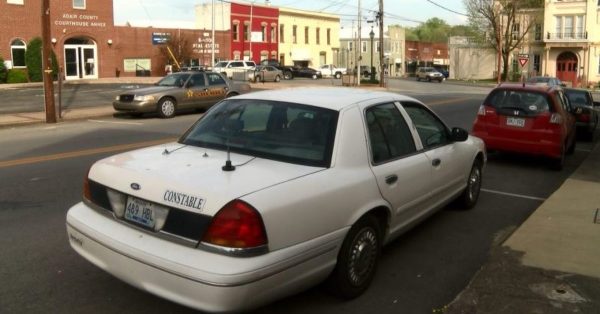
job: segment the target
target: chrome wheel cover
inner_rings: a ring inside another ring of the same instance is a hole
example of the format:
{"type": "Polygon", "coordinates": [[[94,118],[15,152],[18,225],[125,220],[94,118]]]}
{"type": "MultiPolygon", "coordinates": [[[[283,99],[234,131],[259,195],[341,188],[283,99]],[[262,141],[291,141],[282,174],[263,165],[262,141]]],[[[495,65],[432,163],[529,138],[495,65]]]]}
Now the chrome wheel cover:
{"type": "Polygon", "coordinates": [[[378,250],[378,242],[375,230],[369,227],[366,227],[359,232],[352,243],[349,259],[348,270],[349,279],[352,285],[359,286],[365,282],[370,277],[370,273],[374,271],[378,250]]]}
{"type": "Polygon", "coordinates": [[[174,113],[175,109],[175,105],[173,101],[171,100],[166,100],[162,102],[161,107],[161,111],[164,115],[165,116],[172,116],[174,113]]]}
{"type": "Polygon", "coordinates": [[[474,201],[478,196],[480,192],[481,182],[481,171],[479,167],[475,166],[474,166],[470,174],[468,182],[468,196],[470,201],[474,201]]]}

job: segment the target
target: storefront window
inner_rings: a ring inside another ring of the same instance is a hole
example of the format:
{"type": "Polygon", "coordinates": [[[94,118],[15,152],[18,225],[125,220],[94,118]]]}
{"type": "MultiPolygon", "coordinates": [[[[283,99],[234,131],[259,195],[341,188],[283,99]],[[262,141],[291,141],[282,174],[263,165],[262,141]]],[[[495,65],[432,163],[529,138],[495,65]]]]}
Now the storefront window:
{"type": "Polygon", "coordinates": [[[25,55],[26,47],[25,42],[19,39],[17,39],[11,42],[11,49],[12,61],[13,67],[19,68],[20,67],[24,67],[26,66],[25,61],[25,55]]]}

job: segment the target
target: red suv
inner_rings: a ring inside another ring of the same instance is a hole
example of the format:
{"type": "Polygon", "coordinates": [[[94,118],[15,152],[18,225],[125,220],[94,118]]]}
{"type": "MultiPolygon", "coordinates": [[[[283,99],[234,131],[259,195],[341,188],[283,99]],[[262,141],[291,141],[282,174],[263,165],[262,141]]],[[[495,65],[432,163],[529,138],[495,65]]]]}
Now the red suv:
{"type": "Polygon", "coordinates": [[[527,154],[546,156],[552,158],[554,168],[561,170],[564,164],[565,155],[573,152],[575,148],[575,121],[570,104],[561,87],[553,87],[515,84],[501,84],[492,90],[480,107],[473,128],[473,134],[484,141],[488,150],[508,151],[527,154]]]}

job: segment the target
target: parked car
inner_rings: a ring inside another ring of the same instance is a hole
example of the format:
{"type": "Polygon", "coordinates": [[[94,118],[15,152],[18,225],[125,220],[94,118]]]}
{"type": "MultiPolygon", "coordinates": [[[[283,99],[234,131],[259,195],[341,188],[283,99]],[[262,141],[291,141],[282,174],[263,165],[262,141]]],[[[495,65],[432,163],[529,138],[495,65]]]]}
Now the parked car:
{"type": "Polygon", "coordinates": [[[90,262],[134,286],[170,300],[204,311],[235,311],[253,308],[298,292],[326,279],[334,293],[346,298],[356,297],[367,289],[376,271],[381,247],[452,200],[464,208],[472,208],[478,199],[486,156],[483,142],[459,128],[449,129],[441,119],[418,100],[393,93],[334,88],[299,88],[246,94],[224,100],[203,115],[177,142],[127,152],[100,160],[90,167],[84,183],[83,201],[70,208],[66,216],[68,237],[71,247],[90,262]]]}
{"type": "Polygon", "coordinates": [[[555,77],[543,76],[536,76],[532,77],[527,80],[527,84],[529,84],[541,86],[561,86],[565,88],[566,84],[562,82],[562,81],[555,77]]]}
{"type": "Polygon", "coordinates": [[[280,70],[272,66],[259,65],[255,67],[254,71],[250,72],[248,77],[250,81],[257,82],[263,82],[268,81],[279,82],[283,77],[283,72],[280,70]]]}
{"type": "Polygon", "coordinates": [[[155,84],[155,86],[136,89],[127,92],[116,97],[113,103],[113,108],[118,111],[128,113],[135,116],[139,116],[145,113],[156,112],[163,118],[170,118],[174,116],[179,109],[204,109],[208,108],[224,98],[245,93],[250,91],[250,86],[246,83],[233,82],[227,79],[219,73],[211,72],[194,71],[192,72],[179,72],[168,75],[155,84]]]}
{"type": "Polygon", "coordinates": [[[435,68],[431,67],[418,67],[416,71],[416,80],[418,81],[425,80],[429,82],[433,80],[437,81],[440,83],[445,79],[443,74],[437,71],[435,68]]]}
{"type": "Polygon", "coordinates": [[[479,109],[473,128],[473,134],[483,139],[488,150],[508,151],[512,152],[550,157],[553,161],[554,168],[562,169],[566,154],[573,153],[576,144],[575,129],[575,120],[568,100],[561,87],[536,86],[519,84],[501,84],[490,92],[479,109]]]}
{"type": "Polygon", "coordinates": [[[576,125],[579,133],[581,131],[591,140],[593,140],[594,135],[599,123],[600,109],[600,101],[594,101],[590,91],[583,89],[565,88],[565,93],[571,104],[574,109],[576,120],[576,125]]]}
{"type": "Polygon", "coordinates": [[[257,65],[253,61],[241,60],[230,60],[228,61],[221,61],[216,64],[212,70],[212,71],[223,74],[228,78],[232,79],[235,73],[240,73],[241,76],[245,76],[247,71],[252,69],[257,65]]]}
{"type": "Polygon", "coordinates": [[[438,72],[442,73],[443,77],[447,79],[449,76],[449,72],[448,70],[441,67],[435,67],[435,68],[438,72]]]}
{"type": "Polygon", "coordinates": [[[281,65],[278,60],[274,59],[265,59],[260,62],[260,65],[266,65],[273,66],[278,69],[282,71],[283,75],[283,78],[287,80],[293,79],[293,73],[292,66],[289,66],[281,65]]]}
{"type": "Polygon", "coordinates": [[[323,77],[320,71],[314,69],[309,67],[293,67],[292,70],[293,77],[305,77],[315,79],[319,79],[323,77]]]}
{"type": "Polygon", "coordinates": [[[342,75],[347,74],[347,69],[345,68],[338,67],[332,64],[327,64],[319,66],[319,70],[324,77],[333,77],[337,79],[341,79],[342,75]]]}

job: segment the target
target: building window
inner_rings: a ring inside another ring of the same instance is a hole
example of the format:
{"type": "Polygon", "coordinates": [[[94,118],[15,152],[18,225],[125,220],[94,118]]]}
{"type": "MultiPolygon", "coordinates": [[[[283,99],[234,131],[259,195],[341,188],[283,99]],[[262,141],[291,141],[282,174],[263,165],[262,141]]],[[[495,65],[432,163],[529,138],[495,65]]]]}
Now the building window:
{"type": "Polygon", "coordinates": [[[73,8],[76,9],[85,9],[86,7],[86,1],[84,0],[73,0],[73,8]]]}
{"type": "Polygon", "coordinates": [[[576,30],[575,28],[576,35],[575,33],[576,38],[586,38],[584,31],[584,16],[576,16],[576,30]]]}
{"type": "Polygon", "coordinates": [[[243,33],[244,31],[244,41],[249,41],[250,37],[250,29],[248,24],[244,24],[243,33]]]}
{"type": "Polygon", "coordinates": [[[542,28],[541,24],[537,23],[539,24],[535,24],[534,31],[534,40],[536,41],[540,41],[542,38],[542,28]]]}
{"type": "Polygon", "coordinates": [[[284,26],[285,25],[281,24],[279,30],[279,39],[280,43],[284,43],[285,42],[284,37],[284,26]]]}
{"type": "Polygon", "coordinates": [[[25,43],[21,40],[17,39],[12,41],[11,46],[12,63],[13,67],[20,68],[21,68],[26,66],[25,61],[25,55],[26,47],[25,43]]]}
{"type": "Polygon", "coordinates": [[[309,28],[307,25],[305,28],[305,44],[309,44],[309,28]]]}
{"type": "Polygon", "coordinates": [[[539,54],[534,54],[533,57],[533,69],[535,72],[534,76],[535,75],[539,75],[540,67],[540,61],[541,59],[539,54]]]}
{"type": "Polygon", "coordinates": [[[331,30],[329,27],[327,30],[327,45],[331,45],[331,30]]]}
{"type": "Polygon", "coordinates": [[[574,23],[573,18],[572,16],[568,16],[564,17],[564,37],[567,38],[573,38],[573,26],[574,28],[573,21],[574,23]]]}
{"type": "Polygon", "coordinates": [[[295,45],[297,42],[297,26],[295,25],[293,25],[292,41],[295,45]]]}
{"type": "Polygon", "coordinates": [[[348,51],[353,51],[353,42],[351,41],[349,42],[348,43],[348,51]]]}
{"type": "Polygon", "coordinates": [[[266,31],[267,33],[267,27],[264,25],[262,25],[261,28],[261,33],[262,39],[261,37],[262,41],[261,39],[262,42],[266,42],[267,36],[266,31]]]}
{"type": "Polygon", "coordinates": [[[233,41],[239,41],[239,24],[235,23],[237,24],[233,24],[232,29],[232,37],[233,41]]]}
{"type": "Polygon", "coordinates": [[[518,23],[514,23],[512,26],[512,39],[514,40],[518,40],[520,35],[520,24],[518,23]]]}
{"type": "Polygon", "coordinates": [[[316,44],[319,45],[320,43],[320,28],[317,27],[316,30],[316,44]]]}
{"type": "Polygon", "coordinates": [[[365,41],[361,41],[361,52],[366,53],[367,51],[367,42],[365,41]]]}
{"type": "Polygon", "coordinates": [[[275,41],[276,43],[276,31],[275,26],[271,26],[270,31],[270,42],[274,43],[275,41]]]}

